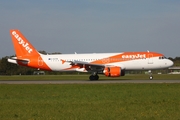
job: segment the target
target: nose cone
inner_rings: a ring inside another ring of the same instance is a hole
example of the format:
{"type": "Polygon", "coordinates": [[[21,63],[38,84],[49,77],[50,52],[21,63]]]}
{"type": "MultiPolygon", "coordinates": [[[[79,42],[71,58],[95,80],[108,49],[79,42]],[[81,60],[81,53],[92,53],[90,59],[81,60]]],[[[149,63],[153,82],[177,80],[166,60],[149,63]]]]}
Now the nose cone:
{"type": "Polygon", "coordinates": [[[168,60],[167,64],[169,68],[170,67],[173,66],[174,63],[172,62],[174,61],[168,60]]]}

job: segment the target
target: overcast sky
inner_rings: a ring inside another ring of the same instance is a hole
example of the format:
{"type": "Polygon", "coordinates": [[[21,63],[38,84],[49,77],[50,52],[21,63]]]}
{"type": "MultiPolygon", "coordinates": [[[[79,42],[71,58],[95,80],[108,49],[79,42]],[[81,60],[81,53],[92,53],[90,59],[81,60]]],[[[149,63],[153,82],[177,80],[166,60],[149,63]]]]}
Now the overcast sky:
{"type": "Polygon", "coordinates": [[[92,53],[134,51],[155,51],[163,54],[168,57],[173,57],[180,56],[180,0],[77,0],[79,1],[71,0],[0,0],[0,57],[15,55],[9,31],[11,29],[19,29],[34,46],[38,50],[44,50],[50,53],[54,52],[69,53],[92,53]]]}

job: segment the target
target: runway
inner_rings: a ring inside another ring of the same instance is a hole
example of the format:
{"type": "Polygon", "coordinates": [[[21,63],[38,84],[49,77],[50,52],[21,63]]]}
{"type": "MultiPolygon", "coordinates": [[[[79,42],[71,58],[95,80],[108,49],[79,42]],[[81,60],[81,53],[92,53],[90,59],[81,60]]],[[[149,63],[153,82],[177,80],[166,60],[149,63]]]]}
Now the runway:
{"type": "Polygon", "coordinates": [[[50,80],[46,81],[42,81],[44,80],[38,81],[25,81],[21,80],[17,81],[13,80],[13,81],[6,80],[2,80],[1,79],[0,84],[107,84],[120,83],[118,84],[123,83],[180,83],[180,80],[101,80],[95,81],[79,80],[64,80],[48,81],[50,80]]]}

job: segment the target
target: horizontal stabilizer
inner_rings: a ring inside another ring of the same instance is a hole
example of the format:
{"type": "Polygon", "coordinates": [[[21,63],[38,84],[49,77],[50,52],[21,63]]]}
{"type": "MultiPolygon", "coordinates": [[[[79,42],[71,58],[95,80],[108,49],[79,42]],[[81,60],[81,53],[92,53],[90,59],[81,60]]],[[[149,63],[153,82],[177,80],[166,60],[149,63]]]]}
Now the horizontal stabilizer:
{"type": "Polygon", "coordinates": [[[8,62],[16,64],[20,63],[24,64],[28,64],[29,62],[29,60],[23,59],[13,59],[17,57],[13,57],[12,59],[8,59],[8,62]]]}
{"type": "Polygon", "coordinates": [[[17,61],[13,59],[8,59],[8,62],[15,64],[17,64],[17,61]]]}

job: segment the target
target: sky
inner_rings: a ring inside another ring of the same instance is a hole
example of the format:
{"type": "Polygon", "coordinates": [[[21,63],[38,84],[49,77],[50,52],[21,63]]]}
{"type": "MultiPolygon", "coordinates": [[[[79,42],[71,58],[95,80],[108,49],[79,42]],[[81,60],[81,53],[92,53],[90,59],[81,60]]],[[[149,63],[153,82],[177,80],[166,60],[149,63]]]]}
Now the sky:
{"type": "Polygon", "coordinates": [[[11,29],[19,29],[23,34],[33,45],[38,51],[43,50],[49,53],[58,52],[66,54],[79,53],[106,53],[130,51],[153,51],[161,53],[168,57],[174,58],[180,55],[180,0],[77,0],[79,1],[71,0],[0,0],[0,58],[7,56],[15,55],[9,31],[11,29]]]}

